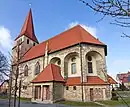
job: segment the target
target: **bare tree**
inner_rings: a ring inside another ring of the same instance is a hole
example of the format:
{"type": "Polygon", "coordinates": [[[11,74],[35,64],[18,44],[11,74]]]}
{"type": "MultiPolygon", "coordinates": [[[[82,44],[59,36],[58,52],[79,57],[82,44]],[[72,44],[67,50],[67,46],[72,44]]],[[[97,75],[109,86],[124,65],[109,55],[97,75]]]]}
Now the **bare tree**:
{"type": "MultiPolygon", "coordinates": [[[[114,20],[114,21],[110,23],[113,24],[123,27],[130,27],[130,0],[88,0],[90,1],[86,0],[78,0],[80,1],[88,7],[95,11],[95,12],[100,13],[104,16],[99,20],[101,20],[106,16],[110,16],[115,19],[114,20]]],[[[123,32],[124,36],[122,37],[129,37],[130,39],[130,36],[129,36],[124,33],[123,32]]]]}
{"type": "Polygon", "coordinates": [[[9,64],[7,59],[5,55],[0,51],[0,81],[3,81],[5,78],[4,77],[9,75],[9,64]]]}
{"type": "Polygon", "coordinates": [[[21,42],[17,44],[17,47],[16,45],[14,52],[15,50],[15,55],[12,56],[11,54],[11,62],[12,66],[11,64],[10,79],[10,88],[9,93],[10,91],[9,97],[10,95],[9,100],[9,107],[10,107],[11,100],[11,96],[15,96],[13,97],[14,99],[14,107],[16,107],[16,102],[18,96],[18,107],[20,107],[20,101],[21,93],[27,94],[29,93],[27,93],[22,90],[21,91],[21,86],[24,85],[29,86],[31,82],[30,81],[26,81],[26,80],[30,74],[28,74],[28,76],[23,75],[25,74],[25,71],[23,67],[21,67],[21,60],[23,57],[23,53],[21,47],[21,46],[23,42],[21,42]],[[18,92],[19,90],[19,94],[18,92]]]}

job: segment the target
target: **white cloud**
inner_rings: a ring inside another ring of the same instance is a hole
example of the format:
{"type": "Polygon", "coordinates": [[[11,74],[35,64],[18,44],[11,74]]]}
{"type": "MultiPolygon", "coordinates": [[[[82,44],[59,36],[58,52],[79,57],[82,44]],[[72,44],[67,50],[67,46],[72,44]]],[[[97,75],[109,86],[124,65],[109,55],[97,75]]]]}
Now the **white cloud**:
{"type": "Polygon", "coordinates": [[[79,24],[77,21],[76,22],[72,22],[68,25],[67,29],[69,29],[79,24]]]}
{"type": "Polygon", "coordinates": [[[6,28],[4,26],[0,26],[0,52],[1,50],[4,54],[8,54],[8,52],[10,52],[13,45],[13,41],[11,37],[10,31],[6,28]]]}
{"type": "Polygon", "coordinates": [[[69,29],[79,24],[80,25],[93,36],[97,38],[96,33],[97,35],[97,29],[94,27],[83,24],[78,23],[80,22],[75,21],[75,22],[70,23],[67,28],[68,29],[69,29]]]}

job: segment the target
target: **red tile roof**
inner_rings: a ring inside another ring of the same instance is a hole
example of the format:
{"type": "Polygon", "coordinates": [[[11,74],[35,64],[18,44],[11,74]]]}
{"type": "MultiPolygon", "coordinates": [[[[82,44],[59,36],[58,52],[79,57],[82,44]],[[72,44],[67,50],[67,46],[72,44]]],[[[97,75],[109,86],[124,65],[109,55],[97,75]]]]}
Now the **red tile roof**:
{"type": "Polygon", "coordinates": [[[112,77],[108,75],[108,82],[111,84],[117,84],[117,83],[112,77]]]}
{"type": "Polygon", "coordinates": [[[22,62],[25,61],[29,60],[33,58],[35,58],[41,56],[45,54],[45,46],[47,41],[48,41],[49,53],[63,49],[77,44],[80,43],[87,43],[94,44],[98,45],[105,46],[105,51],[106,49],[106,45],[104,44],[94,37],[83,28],[79,25],[76,26],[58,35],[53,37],[54,38],[51,38],[48,40],[41,43],[36,46],[33,47],[27,52],[22,60],[22,62]]]}
{"type": "Polygon", "coordinates": [[[120,82],[127,83],[129,82],[129,78],[130,72],[127,73],[117,74],[117,76],[120,82]]]}
{"type": "Polygon", "coordinates": [[[36,83],[47,82],[51,81],[64,82],[64,80],[61,74],[61,71],[59,66],[52,64],[50,64],[45,68],[44,69],[33,81],[32,79],[32,83],[36,83]]]}
{"type": "Polygon", "coordinates": [[[128,83],[128,77],[124,77],[122,80],[123,83],[128,83]]]}
{"type": "MultiPolygon", "coordinates": [[[[85,86],[85,84],[88,85],[100,85],[109,84],[103,81],[103,80],[96,76],[88,76],[87,78],[87,82],[84,83],[85,86]]],[[[66,82],[66,85],[70,86],[69,85],[71,86],[72,85],[81,85],[81,78],[79,77],[69,77],[66,82]]]]}
{"type": "Polygon", "coordinates": [[[19,35],[15,40],[16,40],[20,37],[24,35],[31,39],[32,40],[38,43],[38,41],[35,35],[33,23],[33,21],[31,9],[30,10],[27,16],[23,26],[19,35]]]}

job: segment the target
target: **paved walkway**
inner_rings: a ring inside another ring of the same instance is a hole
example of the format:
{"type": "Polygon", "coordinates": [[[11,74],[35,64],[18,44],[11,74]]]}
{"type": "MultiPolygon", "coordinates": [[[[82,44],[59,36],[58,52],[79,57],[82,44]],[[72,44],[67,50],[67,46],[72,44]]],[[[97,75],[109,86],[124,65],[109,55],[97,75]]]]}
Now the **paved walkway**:
{"type": "Polygon", "coordinates": [[[103,107],[109,107],[104,104],[97,102],[93,102],[103,107]]]}

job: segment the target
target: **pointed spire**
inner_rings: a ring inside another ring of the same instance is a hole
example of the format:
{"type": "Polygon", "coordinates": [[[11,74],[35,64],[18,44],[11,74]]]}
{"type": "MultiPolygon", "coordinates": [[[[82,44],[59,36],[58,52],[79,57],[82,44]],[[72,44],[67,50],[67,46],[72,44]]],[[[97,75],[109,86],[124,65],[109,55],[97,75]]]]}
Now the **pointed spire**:
{"type": "Polygon", "coordinates": [[[34,41],[38,43],[38,41],[35,35],[33,23],[33,20],[31,8],[30,9],[25,21],[20,33],[20,34],[15,40],[17,39],[23,35],[27,36],[29,38],[34,41]]]}

